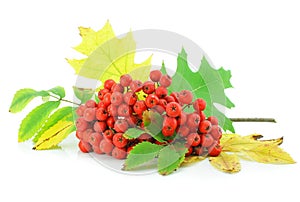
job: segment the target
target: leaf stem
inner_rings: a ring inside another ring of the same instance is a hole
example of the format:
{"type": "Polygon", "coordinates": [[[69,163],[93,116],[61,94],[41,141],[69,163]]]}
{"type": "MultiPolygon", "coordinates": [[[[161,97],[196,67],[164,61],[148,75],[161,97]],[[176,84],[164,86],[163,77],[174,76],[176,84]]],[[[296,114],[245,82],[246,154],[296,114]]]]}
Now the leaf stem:
{"type": "Polygon", "coordinates": [[[61,101],[73,104],[79,106],[81,105],[78,103],[73,102],[69,100],[63,99],[50,94],[50,97],[52,97],[60,101],[61,101]]]}
{"type": "Polygon", "coordinates": [[[269,122],[276,123],[276,120],[273,118],[231,118],[229,119],[233,122],[269,122]]]}

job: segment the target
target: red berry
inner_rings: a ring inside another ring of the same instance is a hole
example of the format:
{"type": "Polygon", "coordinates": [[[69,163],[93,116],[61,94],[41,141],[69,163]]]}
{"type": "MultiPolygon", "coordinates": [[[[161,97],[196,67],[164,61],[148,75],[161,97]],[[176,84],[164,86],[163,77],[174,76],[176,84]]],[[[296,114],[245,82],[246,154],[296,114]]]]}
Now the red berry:
{"type": "Polygon", "coordinates": [[[92,148],[94,152],[95,153],[100,154],[104,154],[103,150],[102,152],[99,145],[97,146],[92,146],[92,148]]]}
{"type": "Polygon", "coordinates": [[[108,112],[109,116],[115,117],[119,114],[117,114],[117,109],[118,109],[116,105],[109,105],[107,108],[107,114],[108,112]]]}
{"type": "Polygon", "coordinates": [[[153,82],[157,82],[160,81],[160,80],[162,76],[162,72],[159,70],[154,70],[150,72],[150,78],[153,82]]]}
{"type": "Polygon", "coordinates": [[[149,108],[151,108],[156,105],[159,104],[159,99],[155,94],[151,94],[147,96],[145,102],[146,106],[149,108]]]}
{"type": "Polygon", "coordinates": [[[113,149],[114,148],[113,144],[109,141],[108,141],[105,139],[103,139],[100,143],[100,150],[109,155],[113,149]]]}
{"type": "Polygon", "coordinates": [[[83,116],[83,117],[87,122],[91,122],[91,121],[95,120],[96,108],[88,108],[86,109],[85,110],[83,116]]]}
{"type": "Polygon", "coordinates": [[[177,133],[182,137],[186,137],[189,133],[189,128],[186,126],[182,126],[180,127],[179,128],[179,129],[177,133]]]}
{"type": "Polygon", "coordinates": [[[155,89],[155,94],[156,94],[158,98],[165,98],[167,96],[168,92],[166,88],[162,86],[160,86],[155,89]]]}
{"type": "Polygon", "coordinates": [[[181,114],[182,110],[180,105],[176,102],[171,102],[167,104],[166,108],[166,112],[168,116],[173,117],[177,117],[181,114]]]}
{"type": "Polygon", "coordinates": [[[105,130],[103,134],[104,138],[108,140],[111,140],[113,138],[114,134],[112,130],[108,129],[109,130],[105,130]]]}
{"type": "Polygon", "coordinates": [[[192,147],[188,147],[188,149],[185,155],[187,157],[191,155],[193,151],[193,148],[192,147]]]}
{"type": "Polygon", "coordinates": [[[220,152],[221,154],[222,148],[221,146],[217,144],[218,145],[213,146],[208,149],[209,153],[210,156],[214,157],[219,156],[220,152]]]}
{"type": "Polygon", "coordinates": [[[121,104],[118,108],[118,116],[123,117],[129,117],[132,113],[132,108],[126,104],[122,103],[124,104],[121,104]]]}
{"type": "Polygon", "coordinates": [[[114,126],[114,130],[119,133],[124,133],[128,128],[128,122],[127,124],[126,120],[120,119],[116,121],[114,126]]]}
{"type": "Polygon", "coordinates": [[[161,77],[159,81],[160,85],[165,87],[169,87],[170,86],[172,82],[172,78],[168,75],[165,75],[161,76],[161,77]]]}
{"type": "Polygon", "coordinates": [[[106,89],[101,89],[98,93],[98,98],[101,100],[103,100],[105,94],[110,92],[110,90],[109,90],[105,88],[106,89]]]}
{"type": "Polygon", "coordinates": [[[199,112],[205,110],[206,106],[206,104],[205,100],[204,100],[200,98],[196,99],[193,103],[193,106],[196,111],[199,112]]]}
{"type": "Polygon", "coordinates": [[[177,92],[173,92],[169,95],[172,96],[175,100],[175,102],[179,102],[179,93],[177,92]]]}
{"type": "Polygon", "coordinates": [[[76,110],[76,114],[79,116],[83,116],[84,112],[87,107],[84,105],[80,105],[76,110]]]}
{"type": "Polygon", "coordinates": [[[89,140],[91,135],[94,131],[93,130],[89,128],[90,129],[85,130],[82,135],[82,140],[85,142],[89,142],[89,140]]]}
{"type": "Polygon", "coordinates": [[[133,80],[130,84],[130,88],[132,92],[138,92],[142,89],[143,85],[141,81],[137,80],[133,80]]]}
{"type": "Polygon", "coordinates": [[[132,77],[128,74],[125,74],[121,76],[120,79],[120,84],[124,87],[128,87],[132,81],[132,77]]]}
{"type": "Polygon", "coordinates": [[[150,141],[152,138],[152,136],[147,133],[145,133],[141,134],[138,138],[138,139],[140,142],[145,141],[150,141]]]}
{"type": "Polygon", "coordinates": [[[191,103],[193,99],[193,95],[191,91],[187,90],[182,90],[179,94],[179,102],[181,102],[183,104],[191,104],[191,103]]]}
{"type": "Polygon", "coordinates": [[[185,124],[187,120],[187,114],[185,112],[181,112],[180,116],[177,118],[177,124],[181,126],[185,124]]]}
{"type": "Polygon", "coordinates": [[[209,132],[211,135],[215,140],[219,140],[221,138],[222,134],[221,130],[220,130],[219,126],[215,125],[212,125],[210,132],[209,132]]]}
{"type": "Polygon", "coordinates": [[[125,149],[121,149],[117,147],[115,147],[112,151],[112,156],[117,159],[125,159],[127,155],[127,153],[125,149]]]}
{"type": "Polygon", "coordinates": [[[106,108],[106,106],[104,102],[102,101],[100,101],[97,106],[97,108],[106,108]]]}
{"type": "Polygon", "coordinates": [[[83,153],[87,153],[92,151],[92,148],[90,144],[86,142],[80,141],[78,144],[79,148],[83,153]]]}
{"type": "Polygon", "coordinates": [[[151,110],[160,114],[163,114],[165,112],[165,108],[163,108],[163,107],[159,105],[156,105],[152,107],[151,110]]]}
{"type": "Polygon", "coordinates": [[[83,132],[82,131],[78,131],[77,129],[76,133],[76,137],[80,140],[84,139],[83,138],[83,132]]]}
{"type": "Polygon", "coordinates": [[[211,116],[206,119],[209,121],[210,121],[212,125],[218,125],[218,120],[215,116],[211,116]]]}
{"type": "Polygon", "coordinates": [[[188,135],[187,138],[187,144],[191,146],[198,146],[200,143],[201,139],[199,134],[195,133],[192,133],[188,135]]]}
{"type": "Polygon", "coordinates": [[[116,133],[113,137],[113,143],[116,147],[121,148],[125,147],[127,145],[128,141],[123,135],[123,133],[116,133]]]}
{"type": "Polygon", "coordinates": [[[201,144],[203,147],[207,147],[211,146],[214,142],[214,140],[211,135],[207,134],[205,134],[201,136],[201,144]]]}
{"type": "Polygon", "coordinates": [[[175,102],[176,102],[175,98],[172,96],[166,96],[164,99],[168,102],[166,103],[175,102]]]}
{"type": "Polygon", "coordinates": [[[199,114],[201,122],[202,121],[206,119],[206,117],[203,111],[200,111],[199,114]]]}
{"type": "Polygon", "coordinates": [[[167,102],[165,99],[160,99],[159,101],[159,105],[165,109],[168,103],[167,102]]]}
{"type": "Polygon", "coordinates": [[[120,105],[123,101],[123,94],[119,92],[113,92],[111,96],[111,104],[116,105],[120,105]]]}
{"type": "Polygon", "coordinates": [[[127,120],[129,127],[135,127],[136,126],[138,119],[137,121],[137,117],[131,114],[128,118],[127,116],[128,119],[127,120]]]}
{"type": "Polygon", "coordinates": [[[82,117],[78,118],[76,121],[76,125],[77,131],[85,131],[88,127],[89,125],[87,121],[82,117]]]}
{"type": "Polygon", "coordinates": [[[109,106],[111,103],[111,93],[106,93],[103,98],[103,102],[105,107],[109,106]]]}
{"type": "Polygon", "coordinates": [[[149,94],[153,93],[155,90],[155,84],[151,81],[147,81],[143,84],[143,88],[142,88],[144,93],[149,94]]]}
{"type": "Polygon", "coordinates": [[[176,129],[177,125],[177,120],[175,118],[166,116],[164,119],[163,123],[162,134],[167,137],[168,136],[172,136],[174,133],[176,129]]]}
{"type": "Polygon", "coordinates": [[[192,114],[188,114],[187,118],[187,122],[186,122],[188,127],[190,127],[190,130],[194,128],[194,129],[198,129],[200,121],[200,117],[199,115],[195,113],[190,113],[192,114]]]}
{"type": "Polygon", "coordinates": [[[203,154],[204,154],[204,148],[199,146],[200,147],[195,147],[194,150],[195,154],[199,156],[203,154]]]}
{"type": "Polygon", "coordinates": [[[106,109],[104,108],[98,108],[96,112],[96,118],[100,121],[105,121],[107,119],[108,115],[108,113],[106,109]]]}
{"type": "Polygon", "coordinates": [[[96,132],[100,132],[101,133],[105,131],[107,127],[107,124],[105,122],[101,121],[98,122],[97,120],[94,124],[93,128],[96,132]]]}
{"type": "Polygon", "coordinates": [[[131,106],[135,104],[137,100],[137,95],[135,93],[131,92],[126,92],[128,93],[125,93],[123,97],[124,103],[129,105],[131,106]]]}
{"type": "Polygon", "coordinates": [[[86,101],[85,105],[89,108],[93,108],[97,106],[97,103],[93,100],[90,100],[86,101]]]}
{"type": "Polygon", "coordinates": [[[89,138],[89,143],[93,146],[99,146],[100,142],[103,138],[103,137],[100,133],[96,132],[93,133],[92,132],[89,138]]]}
{"type": "Polygon", "coordinates": [[[134,112],[141,115],[141,113],[142,115],[144,111],[147,110],[147,107],[144,101],[142,100],[140,100],[136,102],[133,107],[134,112]]]}
{"type": "Polygon", "coordinates": [[[117,82],[113,81],[115,80],[109,79],[105,81],[104,84],[104,88],[110,90],[111,90],[112,86],[117,82]]]}
{"type": "Polygon", "coordinates": [[[127,154],[129,154],[132,149],[133,149],[134,145],[127,148],[127,154]]]}
{"type": "Polygon", "coordinates": [[[113,85],[111,89],[111,92],[118,92],[123,93],[124,91],[124,87],[120,84],[117,83],[113,85]]]}
{"type": "Polygon", "coordinates": [[[111,128],[115,127],[114,126],[115,121],[114,117],[108,117],[108,119],[106,121],[107,126],[111,128]]]}
{"type": "Polygon", "coordinates": [[[210,122],[211,121],[205,120],[203,121],[201,121],[199,125],[199,129],[200,133],[207,133],[211,130],[211,126],[212,126],[210,122]]]}

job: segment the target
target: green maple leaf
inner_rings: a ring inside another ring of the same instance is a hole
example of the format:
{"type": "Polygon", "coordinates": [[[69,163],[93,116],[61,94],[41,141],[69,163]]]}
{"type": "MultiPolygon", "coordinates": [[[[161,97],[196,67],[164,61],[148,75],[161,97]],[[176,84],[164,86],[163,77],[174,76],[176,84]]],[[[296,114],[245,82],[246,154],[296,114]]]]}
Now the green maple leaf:
{"type": "MultiPolygon", "coordinates": [[[[231,74],[230,70],[224,70],[223,68],[217,69],[212,68],[205,57],[202,58],[200,68],[194,73],[190,68],[187,61],[187,55],[184,49],[182,49],[181,53],[178,54],[177,63],[177,69],[172,79],[172,84],[169,88],[171,92],[175,91],[178,92],[184,89],[192,91],[194,96],[194,99],[199,98],[203,98],[207,103],[205,111],[206,116],[215,116],[219,119],[219,124],[225,131],[228,130],[234,133],[234,128],[232,124],[232,121],[216,108],[215,104],[220,104],[227,108],[231,108],[235,106],[225,94],[225,89],[233,87],[230,82],[231,74]]],[[[162,72],[166,73],[166,69],[164,63],[162,66],[162,72]]]]}
{"type": "Polygon", "coordinates": [[[85,28],[81,27],[79,28],[82,38],[82,42],[73,49],[89,57],[81,59],[66,59],[74,69],[76,74],[85,77],[99,80],[103,82],[108,79],[113,79],[118,82],[120,76],[129,73],[134,79],[138,79],[144,81],[148,79],[151,66],[151,56],[143,62],[139,64],[135,64],[134,60],[136,48],[136,44],[131,31],[125,36],[121,38],[116,37],[109,22],[107,22],[102,29],[96,32],[90,28],[85,28]]]}

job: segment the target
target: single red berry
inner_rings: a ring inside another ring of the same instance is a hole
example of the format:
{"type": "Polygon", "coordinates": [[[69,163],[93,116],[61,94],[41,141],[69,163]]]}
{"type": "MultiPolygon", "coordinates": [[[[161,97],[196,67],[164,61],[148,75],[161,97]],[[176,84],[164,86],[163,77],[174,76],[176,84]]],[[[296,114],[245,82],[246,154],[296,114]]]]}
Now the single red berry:
{"type": "Polygon", "coordinates": [[[117,113],[118,107],[116,105],[109,105],[107,108],[107,112],[109,116],[115,117],[119,114],[117,113]]]}
{"type": "Polygon", "coordinates": [[[111,128],[115,127],[114,126],[115,121],[114,117],[111,116],[109,117],[108,118],[106,121],[107,126],[111,128]]]}
{"type": "Polygon", "coordinates": [[[131,106],[135,104],[137,100],[137,95],[135,93],[131,92],[128,92],[124,94],[123,97],[124,103],[131,106]]]}
{"type": "Polygon", "coordinates": [[[175,118],[166,116],[164,119],[163,123],[162,134],[167,137],[173,135],[177,127],[177,120],[175,118]]]}
{"type": "Polygon", "coordinates": [[[177,132],[181,137],[186,137],[189,133],[189,128],[186,126],[180,126],[177,132]]]}
{"type": "Polygon", "coordinates": [[[160,99],[159,101],[159,105],[165,109],[166,109],[166,107],[168,103],[165,99],[160,99]]]}
{"type": "Polygon", "coordinates": [[[78,144],[80,150],[84,153],[88,153],[92,151],[92,147],[88,142],[80,141],[78,144]]]}
{"type": "Polygon", "coordinates": [[[202,121],[201,121],[199,125],[199,129],[200,133],[204,133],[203,134],[210,132],[211,128],[212,125],[211,125],[210,121],[206,120],[202,121]]]}
{"type": "Polygon", "coordinates": [[[124,87],[128,87],[132,81],[132,77],[128,74],[125,74],[121,76],[120,79],[120,84],[124,87]]]}
{"type": "Polygon", "coordinates": [[[159,105],[156,105],[152,107],[151,110],[160,114],[163,114],[165,112],[165,108],[163,108],[163,107],[159,105]]]}
{"type": "Polygon", "coordinates": [[[132,108],[126,104],[122,103],[124,104],[121,104],[118,108],[118,116],[123,117],[129,117],[132,113],[132,108]]]}
{"type": "Polygon", "coordinates": [[[91,122],[91,121],[95,120],[96,108],[86,108],[84,112],[83,117],[87,122],[91,122]]]}
{"type": "Polygon", "coordinates": [[[118,119],[120,120],[115,121],[114,130],[119,133],[124,133],[128,128],[128,122],[127,124],[126,120],[122,119],[118,119]]]}
{"type": "Polygon", "coordinates": [[[99,146],[100,142],[103,138],[103,137],[100,133],[96,132],[95,132],[91,133],[91,134],[89,138],[89,143],[93,146],[99,146]]]}
{"type": "Polygon", "coordinates": [[[151,141],[152,137],[152,136],[147,133],[145,133],[141,134],[138,138],[138,139],[140,142],[145,141],[151,141]]]}
{"type": "Polygon", "coordinates": [[[77,131],[85,131],[88,127],[89,125],[87,121],[82,117],[78,118],[76,121],[76,125],[77,131]]]}
{"type": "Polygon", "coordinates": [[[162,86],[160,86],[155,89],[155,94],[156,94],[158,98],[165,98],[167,96],[168,92],[166,88],[162,86]]]}
{"type": "Polygon", "coordinates": [[[108,141],[105,139],[103,139],[100,143],[100,150],[109,155],[110,155],[112,150],[113,150],[114,146],[113,145],[110,141],[108,141]]]}
{"type": "Polygon", "coordinates": [[[133,80],[130,84],[130,88],[132,92],[140,92],[138,91],[142,90],[143,84],[141,81],[137,80],[133,80]]]}
{"type": "Polygon", "coordinates": [[[215,140],[219,140],[222,135],[222,133],[219,127],[220,126],[214,125],[213,124],[209,133],[211,134],[211,135],[215,140]]]}
{"type": "Polygon", "coordinates": [[[177,92],[173,92],[169,95],[171,96],[176,100],[174,101],[179,103],[179,93],[177,92]]]}
{"type": "Polygon", "coordinates": [[[202,111],[199,112],[200,120],[202,121],[206,119],[205,113],[202,111]]]}
{"type": "Polygon", "coordinates": [[[127,153],[125,149],[120,149],[122,148],[115,147],[114,149],[113,147],[112,153],[111,153],[114,158],[119,159],[125,159],[127,155],[127,153]]]}
{"type": "Polygon", "coordinates": [[[175,98],[172,96],[166,96],[164,99],[168,102],[166,103],[175,102],[176,102],[175,98]]]}
{"type": "Polygon", "coordinates": [[[181,125],[179,126],[185,125],[185,124],[187,121],[187,114],[186,113],[182,111],[180,115],[177,119],[177,125],[181,125]]]}
{"type": "Polygon", "coordinates": [[[93,100],[90,100],[86,101],[85,105],[89,108],[93,108],[97,106],[97,103],[93,100]]]}
{"type": "Polygon", "coordinates": [[[109,130],[105,130],[103,133],[103,137],[108,140],[111,140],[113,138],[114,134],[112,130],[108,129],[109,130]]]}
{"type": "Polygon", "coordinates": [[[80,105],[76,110],[76,114],[79,116],[83,116],[84,112],[87,107],[84,105],[80,105]]]}
{"type": "Polygon", "coordinates": [[[218,125],[218,120],[215,116],[211,116],[206,119],[209,121],[210,121],[212,125],[218,125]]]}
{"type": "Polygon", "coordinates": [[[191,155],[193,151],[193,148],[192,147],[188,147],[188,149],[185,155],[185,157],[187,157],[191,155]]]}
{"type": "Polygon", "coordinates": [[[105,153],[101,150],[99,145],[97,146],[92,146],[92,148],[94,152],[94,153],[99,154],[103,154],[105,153]]]}
{"type": "Polygon", "coordinates": [[[109,106],[111,103],[111,93],[106,93],[103,98],[103,102],[105,107],[109,106]]]}
{"type": "Polygon", "coordinates": [[[200,122],[200,117],[199,115],[195,113],[190,113],[192,114],[188,114],[187,117],[187,121],[186,123],[189,128],[190,126],[190,129],[195,128],[193,129],[198,129],[200,122]]]}
{"type": "Polygon", "coordinates": [[[108,113],[106,109],[104,108],[98,108],[96,111],[96,116],[97,120],[102,121],[106,121],[106,120],[108,117],[108,113]]]}
{"type": "Polygon", "coordinates": [[[187,144],[191,146],[198,146],[200,143],[201,139],[199,134],[195,133],[192,133],[188,135],[187,138],[187,144]]]}
{"type": "Polygon", "coordinates": [[[203,134],[202,136],[201,134],[201,144],[203,147],[207,147],[211,146],[214,142],[214,140],[211,135],[207,134],[203,134]]]}
{"type": "Polygon", "coordinates": [[[123,93],[124,91],[124,87],[120,84],[117,83],[113,85],[111,89],[111,92],[118,92],[123,93]]]}
{"type": "Polygon", "coordinates": [[[98,98],[101,100],[103,100],[105,94],[110,92],[111,91],[105,88],[103,89],[101,89],[98,93],[98,98]]]}
{"type": "Polygon", "coordinates": [[[145,83],[144,81],[143,88],[142,89],[144,93],[149,94],[153,93],[155,90],[155,86],[154,82],[150,81],[146,81],[145,83]]]}
{"type": "Polygon", "coordinates": [[[204,100],[200,98],[196,99],[193,103],[193,106],[196,111],[199,112],[205,110],[206,106],[206,104],[205,100],[204,100]]]}
{"type": "Polygon", "coordinates": [[[182,110],[180,105],[176,102],[171,102],[167,104],[166,108],[166,112],[168,116],[173,117],[177,117],[181,114],[182,110]]]}
{"type": "Polygon", "coordinates": [[[172,82],[172,78],[168,75],[162,75],[159,81],[160,85],[165,87],[169,87],[170,86],[172,82]]]}
{"type": "Polygon", "coordinates": [[[119,92],[113,92],[111,96],[111,104],[116,105],[120,105],[123,101],[123,94],[119,92]]]}
{"type": "Polygon", "coordinates": [[[121,148],[125,147],[127,145],[128,141],[123,135],[123,133],[116,133],[113,137],[113,143],[116,147],[121,148]]]}
{"type": "Polygon", "coordinates": [[[76,133],[76,137],[80,140],[84,139],[83,138],[83,132],[82,131],[78,131],[77,129],[76,133]]]}
{"type": "Polygon", "coordinates": [[[91,129],[89,128],[84,131],[83,130],[82,139],[84,142],[89,142],[90,137],[91,135],[94,131],[91,129]]]}
{"type": "Polygon", "coordinates": [[[180,103],[185,104],[191,104],[193,99],[193,95],[191,91],[187,90],[182,90],[179,94],[179,98],[178,98],[180,103]]]}
{"type": "Polygon", "coordinates": [[[137,123],[138,120],[136,116],[131,114],[128,118],[127,116],[127,120],[129,127],[134,127],[138,124],[137,123]]]}
{"type": "Polygon", "coordinates": [[[94,131],[102,133],[103,132],[106,130],[107,126],[106,122],[100,121],[96,121],[93,126],[94,131]]]}
{"type": "Polygon", "coordinates": [[[162,76],[162,72],[159,70],[154,70],[150,72],[150,78],[153,82],[157,82],[160,81],[160,80],[162,76]]]}
{"type": "Polygon", "coordinates": [[[104,102],[102,101],[100,101],[97,106],[97,108],[106,108],[106,106],[104,102]]]}
{"type": "Polygon", "coordinates": [[[152,108],[154,106],[159,104],[159,98],[154,94],[150,94],[146,97],[145,102],[145,103],[148,108],[152,108]]]}
{"type": "Polygon", "coordinates": [[[137,101],[134,105],[133,108],[133,109],[136,114],[141,114],[139,115],[143,114],[144,111],[147,110],[147,107],[144,101],[142,100],[137,101]]]}
{"type": "Polygon", "coordinates": [[[109,79],[105,81],[104,84],[104,88],[110,90],[111,90],[112,86],[117,82],[113,81],[115,80],[109,79]]]}
{"type": "Polygon", "coordinates": [[[213,146],[208,149],[209,155],[213,157],[219,156],[220,152],[221,154],[222,148],[218,143],[217,145],[213,146]]]}

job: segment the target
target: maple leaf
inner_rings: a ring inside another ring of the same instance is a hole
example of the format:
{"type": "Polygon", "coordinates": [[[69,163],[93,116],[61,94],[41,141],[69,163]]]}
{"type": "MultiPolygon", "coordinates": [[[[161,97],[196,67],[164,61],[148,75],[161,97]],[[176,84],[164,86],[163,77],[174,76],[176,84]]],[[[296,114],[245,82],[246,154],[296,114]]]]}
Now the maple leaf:
{"type": "Polygon", "coordinates": [[[129,73],[134,79],[138,79],[144,81],[148,79],[151,66],[151,56],[143,62],[139,64],[135,64],[134,60],[136,48],[136,44],[131,31],[125,36],[121,38],[116,37],[109,22],[107,21],[103,28],[97,32],[89,28],[79,27],[80,33],[82,37],[82,42],[73,49],[89,57],[78,59],[67,59],[68,63],[74,68],[76,74],[85,77],[99,80],[103,82],[108,79],[113,79],[118,82],[120,76],[129,73]]]}
{"type": "MultiPolygon", "coordinates": [[[[169,88],[171,92],[179,92],[184,89],[191,90],[195,98],[203,98],[207,103],[205,111],[204,111],[207,116],[215,116],[219,119],[219,124],[225,131],[228,130],[234,133],[234,128],[232,124],[232,121],[216,108],[215,104],[219,104],[231,109],[234,105],[226,95],[225,93],[225,89],[233,87],[230,82],[231,74],[229,70],[224,70],[223,68],[217,69],[212,68],[205,57],[202,58],[200,68],[194,73],[190,68],[187,61],[187,54],[183,48],[180,54],[178,54],[177,63],[177,68],[175,73],[172,78],[172,83],[169,88]]],[[[166,73],[166,69],[163,63],[162,68],[162,72],[166,73]]]]}

